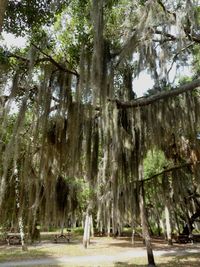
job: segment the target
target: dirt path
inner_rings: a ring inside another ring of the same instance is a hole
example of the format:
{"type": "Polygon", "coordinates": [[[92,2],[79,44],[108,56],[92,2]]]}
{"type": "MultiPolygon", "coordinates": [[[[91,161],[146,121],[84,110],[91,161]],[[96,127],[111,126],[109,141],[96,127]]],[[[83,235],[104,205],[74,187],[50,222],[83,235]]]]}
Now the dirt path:
{"type": "MultiPolygon", "coordinates": [[[[69,264],[70,267],[74,265],[83,267],[85,263],[86,264],[93,267],[98,266],[104,266],[105,262],[107,264],[117,262],[125,262],[135,258],[146,257],[146,250],[143,248],[136,249],[128,249],[127,251],[118,253],[117,255],[106,255],[84,256],[66,256],[55,258],[32,259],[30,260],[16,261],[0,263],[0,267],[34,266],[38,265],[47,266],[54,266],[64,264],[69,264]]],[[[157,249],[153,252],[155,256],[183,256],[188,255],[194,253],[200,253],[200,245],[196,245],[193,247],[184,249],[176,247],[172,249],[157,249]]]]}

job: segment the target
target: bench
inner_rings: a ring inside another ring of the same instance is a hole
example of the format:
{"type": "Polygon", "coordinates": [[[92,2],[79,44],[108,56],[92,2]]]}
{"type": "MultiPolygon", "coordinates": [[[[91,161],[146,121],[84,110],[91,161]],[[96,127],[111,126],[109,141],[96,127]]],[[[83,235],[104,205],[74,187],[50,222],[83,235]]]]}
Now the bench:
{"type": "Polygon", "coordinates": [[[193,234],[192,239],[194,243],[196,243],[200,242],[200,234],[193,234]]]}
{"type": "Polygon", "coordinates": [[[8,234],[6,240],[8,245],[21,245],[21,238],[19,234],[15,234],[11,233],[13,234],[8,234]]]}
{"type": "Polygon", "coordinates": [[[54,242],[57,243],[64,243],[68,242],[68,244],[71,240],[71,233],[69,232],[65,233],[67,234],[55,235],[54,238],[54,242]]]}
{"type": "Polygon", "coordinates": [[[189,242],[190,240],[188,235],[183,234],[179,234],[177,237],[177,242],[180,243],[184,243],[184,244],[189,242]]]}
{"type": "Polygon", "coordinates": [[[187,243],[191,243],[189,242],[193,243],[200,242],[200,235],[198,234],[194,234],[190,235],[180,234],[179,236],[178,234],[177,241],[179,243],[185,243],[183,244],[187,243]]]}

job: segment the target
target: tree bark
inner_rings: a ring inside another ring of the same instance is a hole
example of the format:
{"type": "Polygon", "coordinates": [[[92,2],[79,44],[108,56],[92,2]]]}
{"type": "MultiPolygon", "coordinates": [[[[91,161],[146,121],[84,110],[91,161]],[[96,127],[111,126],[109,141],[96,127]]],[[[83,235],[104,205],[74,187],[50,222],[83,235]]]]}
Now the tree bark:
{"type": "Polygon", "coordinates": [[[174,208],[174,216],[176,225],[176,229],[179,235],[181,232],[179,222],[177,214],[174,208]]]}
{"type": "Polygon", "coordinates": [[[156,213],[156,220],[158,232],[157,231],[159,237],[160,235],[161,237],[161,230],[160,221],[158,216],[156,213]]]}
{"type": "Polygon", "coordinates": [[[110,237],[110,227],[111,229],[110,224],[110,216],[108,214],[107,221],[107,236],[110,237]]]}
{"type": "Polygon", "coordinates": [[[25,243],[25,239],[24,226],[22,213],[21,209],[20,196],[20,180],[18,174],[18,170],[16,164],[16,162],[14,168],[15,185],[16,204],[17,205],[18,221],[19,228],[21,241],[23,251],[27,251],[28,250],[26,245],[25,243]]]}
{"type": "Polygon", "coordinates": [[[90,225],[90,229],[91,237],[94,237],[94,231],[93,222],[93,218],[91,214],[89,218],[90,225]]]}
{"type": "Polygon", "coordinates": [[[90,217],[88,211],[86,214],[85,220],[84,231],[83,241],[83,245],[86,249],[89,245],[90,241],[90,217]]]}
{"type": "MultiPolygon", "coordinates": [[[[145,244],[147,249],[148,267],[153,267],[157,266],[155,264],[153,252],[150,238],[147,221],[146,214],[145,204],[144,193],[144,188],[143,183],[142,181],[140,187],[139,192],[140,210],[140,214],[141,220],[143,237],[145,241],[145,244]]],[[[143,180],[143,166],[141,163],[139,166],[139,180],[143,180]]]]}
{"type": "Polygon", "coordinates": [[[171,184],[169,175],[166,174],[168,173],[163,173],[162,184],[162,190],[164,198],[164,204],[165,210],[164,208],[165,218],[166,233],[168,245],[172,245],[172,237],[171,220],[171,215],[170,204],[172,204],[171,193],[172,189],[171,188],[171,184]]]}
{"type": "Polygon", "coordinates": [[[161,217],[160,219],[160,224],[162,231],[162,232],[164,236],[165,240],[167,240],[167,236],[166,229],[164,222],[164,221],[161,217]]]}
{"type": "Polygon", "coordinates": [[[65,219],[63,214],[63,218],[61,220],[61,235],[65,234],[64,233],[64,221],[65,219]]]}
{"type": "Polygon", "coordinates": [[[2,32],[3,24],[4,17],[8,1],[9,0],[0,0],[0,34],[2,32]]]}
{"type": "Polygon", "coordinates": [[[135,225],[133,219],[131,223],[132,235],[131,242],[133,246],[135,243],[135,225]]]}
{"type": "Polygon", "coordinates": [[[168,245],[172,245],[173,244],[172,241],[172,231],[171,227],[170,212],[168,203],[166,203],[165,208],[165,213],[166,225],[166,229],[167,237],[168,245]]]}

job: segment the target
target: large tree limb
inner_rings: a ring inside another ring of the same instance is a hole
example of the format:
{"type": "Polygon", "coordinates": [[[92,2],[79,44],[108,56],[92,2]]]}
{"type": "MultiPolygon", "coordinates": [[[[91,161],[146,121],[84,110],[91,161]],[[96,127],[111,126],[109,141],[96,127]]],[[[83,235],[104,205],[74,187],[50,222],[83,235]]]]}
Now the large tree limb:
{"type": "Polygon", "coordinates": [[[183,85],[175,89],[169,91],[165,91],[157,94],[146,97],[139,98],[132,101],[124,102],[119,101],[121,100],[115,99],[108,99],[109,101],[114,102],[116,103],[118,108],[134,108],[149,105],[159,100],[170,98],[186,92],[191,91],[199,87],[200,87],[200,79],[198,79],[183,85]]]}
{"type": "MultiPolygon", "coordinates": [[[[145,182],[146,182],[158,177],[158,176],[162,175],[166,173],[168,173],[175,170],[181,169],[185,167],[191,166],[193,164],[190,162],[189,162],[179,165],[171,167],[172,168],[165,169],[159,173],[153,175],[146,179],[142,180],[142,182],[145,182]]],[[[137,182],[141,182],[141,181],[139,181],[137,182]]]]}
{"type": "MultiPolygon", "coordinates": [[[[140,183],[138,184],[148,182],[162,175],[173,171],[176,170],[188,167],[193,165],[193,163],[191,162],[187,162],[179,165],[177,165],[173,166],[169,168],[164,168],[164,170],[149,177],[147,179],[139,180],[132,181],[131,183],[140,183]]],[[[198,162],[199,164],[199,161],[198,162]]]]}

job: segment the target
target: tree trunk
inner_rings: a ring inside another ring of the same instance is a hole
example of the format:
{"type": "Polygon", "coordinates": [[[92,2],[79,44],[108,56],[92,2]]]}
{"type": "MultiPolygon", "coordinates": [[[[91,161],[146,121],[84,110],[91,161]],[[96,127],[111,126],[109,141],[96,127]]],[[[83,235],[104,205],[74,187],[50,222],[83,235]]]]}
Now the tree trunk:
{"type": "Polygon", "coordinates": [[[9,0],[0,0],[0,34],[2,32],[3,22],[6,9],[8,1],[9,0]]]}
{"type": "Polygon", "coordinates": [[[84,230],[83,243],[84,248],[87,248],[89,246],[90,242],[90,217],[87,211],[86,215],[85,220],[84,230]]]}
{"type": "Polygon", "coordinates": [[[166,229],[167,237],[168,245],[172,245],[173,244],[172,241],[172,231],[171,227],[170,212],[168,203],[166,203],[165,208],[165,215],[166,229]]]}
{"type": "Polygon", "coordinates": [[[110,215],[108,215],[107,220],[107,236],[110,237],[110,229],[111,231],[110,227],[111,229],[110,224],[110,215]]]}
{"type": "Polygon", "coordinates": [[[133,246],[135,243],[135,225],[133,220],[132,219],[131,226],[132,232],[132,236],[131,241],[133,246]]]}
{"type": "Polygon", "coordinates": [[[174,214],[175,222],[176,230],[178,233],[179,235],[181,232],[179,222],[177,214],[175,208],[174,209],[174,214]]]}
{"type": "Polygon", "coordinates": [[[61,235],[63,235],[64,231],[64,222],[65,218],[63,214],[63,218],[61,220],[61,235]]]}
{"type": "Polygon", "coordinates": [[[93,218],[91,214],[89,219],[90,223],[90,229],[91,237],[94,237],[94,231],[93,222],[93,218]]]}
{"type": "MultiPolygon", "coordinates": [[[[153,252],[151,243],[150,238],[147,221],[146,215],[145,204],[144,193],[144,189],[143,182],[141,182],[139,192],[140,210],[141,221],[142,227],[143,239],[144,237],[146,247],[147,249],[148,267],[153,267],[157,266],[155,264],[153,252]]],[[[142,163],[139,167],[139,180],[143,180],[143,166],[142,163]]]]}
{"type": "Polygon", "coordinates": [[[164,221],[161,217],[160,221],[160,225],[162,230],[162,232],[164,236],[165,240],[167,240],[167,236],[166,229],[164,222],[164,221]]]}
{"type": "Polygon", "coordinates": [[[72,221],[72,228],[74,228],[75,230],[76,226],[76,215],[75,210],[74,212],[71,219],[72,221]]]}
{"type": "Polygon", "coordinates": [[[22,248],[23,251],[27,251],[28,249],[25,243],[25,237],[24,230],[23,219],[21,215],[18,219],[18,221],[20,233],[21,240],[22,248]]]}
{"type": "Polygon", "coordinates": [[[25,243],[25,239],[24,228],[23,220],[21,208],[20,197],[20,180],[18,174],[18,170],[16,165],[15,163],[14,171],[15,183],[15,187],[16,203],[17,207],[18,221],[19,228],[21,241],[23,251],[27,251],[28,249],[25,243]]]}
{"type": "Polygon", "coordinates": [[[103,234],[103,223],[101,219],[100,218],[99,225],[99,233],[101,237],[103,234]]]}
{"type": "Polygon", "coordinates": [[[158,232],[157,231],[159,237],[160,235],[161,237],[161,230],[160,221],[157,215],[156,216],[156,220],[158,232]]]}
{"type": "Polygon", "coordinates": [[[119,238],[122,234],[122,228],[121,223],[118,223],[117,226],[117,231],[119,238]]]}

